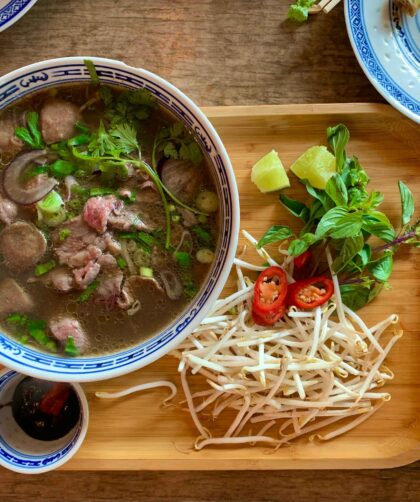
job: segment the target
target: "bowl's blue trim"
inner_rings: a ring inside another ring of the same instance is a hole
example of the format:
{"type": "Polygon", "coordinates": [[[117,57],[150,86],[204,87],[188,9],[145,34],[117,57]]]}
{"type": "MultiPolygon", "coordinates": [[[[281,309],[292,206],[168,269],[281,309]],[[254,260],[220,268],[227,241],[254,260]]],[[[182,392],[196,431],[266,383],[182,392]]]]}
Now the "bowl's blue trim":
{"type": "MultiPolygon", "coordinates": [[[[405,28],[401,22],[402,19],[408,20],[408,14],[403,13],[398,5],[393,2],[393,0],[390,0],[389,19],[394,35],[394,37],[401,52],[405,54],[410,59],[413,66],[418,70],[420,69],[420,56],[418,52],[417,45],[409,29],[405,28]]],[[[420,16],[415,16],[416,25],[418,25],[419,32],[420,34],[420,27],[419,23],[420,16]]]]}
{"type": "Polygon", "coordinates": [[[420,117],[420,106],[419,102],[400,87],[386,71],[375,54],[366,31],[365,22],[363,14],[363,6],[364,0],[346,0],[348,9],[350,33],[365,70],[378,85],[382,90],[385,96],[388,95],[394,99],[409,112],[415,114],[420,117]]]}
{"type": "MultiPolygon", "coordinates": [[[[31,470],[32,469],[38,469],[47,465],[53,465],[68,455],[78,440],[82,431],[83,417],[83,410],[81,405],[80,407],[81,413],[78,425],[73,434],[70,441],[61,448],[53,452],[43,455],[32,455],[23,453],[17,450],[4,440],[0,433],[0,460],[5,464],[12,466],[17,466],[31,470]]],[[[11,370],[0,377],[0,390],[19,374],[15,371],[11,370]]]]}
{"type": "Polygon", "coordinates": [[[33,0],[12,0],[0,10],[0,28],[10,23],[10,21],[20,14],[23,10],[27,8],[28,6],[33,0]]]}
{"type": "MultiPolygon", "coordinates": [[[[202,145],[214,168],[219,184],[220,194],[224,201],[222,205],[221,232],[218,249],[218,260],[214,263],[207,282],[203,287],[194,303],[187,308],[177,321],[173,322],[165,331],[139,345],[118,353],[99,357],[69,359],[59,358],[38,352],[22,345],[0,332],[0,358],[20,366],[24,372],[25,368],[42,371],[48,374],[66,376],[77,376],[91,374],[102,374],[130,366],[162,349],[187,328],[201,311],[212,293],[225,266],[233,229],[233,203],[230,185],[223,159],[210,134],[195,113],[175,95],[162,87],[145,76],[140,76],[127,70],[96,63],[96,69],[102,81],[111,84],[117,82],[126,87],[146,87],[155,94],[161,105],[192,126],[198,140],[202,145]]],[[[76,63],[52,65],[25,73],[0,86],[0,109],[25,95],[53,85],[89,80],[90,77],[85,65],[76,63]]]]}

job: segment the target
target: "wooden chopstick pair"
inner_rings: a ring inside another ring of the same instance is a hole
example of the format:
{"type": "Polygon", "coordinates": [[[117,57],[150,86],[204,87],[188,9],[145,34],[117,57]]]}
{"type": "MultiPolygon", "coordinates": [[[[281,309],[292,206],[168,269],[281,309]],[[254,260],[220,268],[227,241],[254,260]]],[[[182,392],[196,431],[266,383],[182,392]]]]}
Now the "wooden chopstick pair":
{"type": "Polygon", "coordinates": [[[335,7],[339,4],[341,0],[320,0],[319,3],[310,8],[309,11],[310,14],[316,14],[320,12],[328,13],[335,7]]]}

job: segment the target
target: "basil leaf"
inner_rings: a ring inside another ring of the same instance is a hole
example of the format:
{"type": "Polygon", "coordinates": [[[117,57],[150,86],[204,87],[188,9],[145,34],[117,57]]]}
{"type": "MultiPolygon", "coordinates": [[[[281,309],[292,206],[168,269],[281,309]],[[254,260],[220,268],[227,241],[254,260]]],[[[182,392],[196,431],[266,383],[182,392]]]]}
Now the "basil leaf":
{"type": "Polygon", "coordinates": [[[402,215],[401,214],[402,225],[406,225],[412,217],[414,212],[414,202],[412,194],[410,190],[405,183],[400,180],[398,183],[400,194],[401,199],[402,215]]]}
{"type": "Polygon", "coordinates": [[[342,206],[347,205],[348,201],[348,193],[345,184],[340,175],[334,174],[328,181],[326,185],[325,191],[328,195],[334,202],[338,206],[342,206]]]}
{"type": "Polygon", "coordinates": [[[358,257],[360,257],[360,260],[362,267],[365,267],[369,262],[371,258],[371,248],[369,244],[364,244],[363,248],[358,252],[358,257]]]}
{"type": "Polygon", "coordinates": [[[263,246],[267,244],[277,242],[288,238],[293,235],[292,231],[289,227],[281,225],[274,225],[269,228],[262,238],[258,241],[257,248],[259,249],[263,246]]]}
{"type": "Polygon", "coordinates": [[[319,222],[316,230],[316,234],[318,238],[322,238],[322,237],[330,232],[338,223],[343,217],[348,215],[348,209],[341,207],[335,207],[326,212],[319,222]]]}
{"type": "Polygon", "coordinates": [[[358,212],[354,212],[348,214],[344,216],[338,221],[330,234],[331,237],[335,239],[340,239],[350,237],[357,235],[360,231],[362,227],[362,213],[358,212]]]}
{"type": "Polygon", "coordinates": [[[306,233],[302,238],[293,240],[290,244],[288,250],[289,254],[293,256],[298,256],[304,252],[319,239],[312,233],[306,233]]]}
{"type": "Polygon", "coordinates": [[[365,305],[369,302],[370,288],[363,284],[345,284],[340,286],[340,291],[342,300],[345,305],[351,309],[355,311],[359,309],[365,305]]]}
{"type": "Polygon", "coordinates": [[[334,260],[333,264],[333,268],[336,273],[338,273],[343,270],[346,266],[353,258],[356,255],[362,250],[364,244],[364,240],[363,236],[360,232],[357,236],[351,237],[346,238],[341,249],[338,257],[334,260]]]}
{"type": "Polygon", "coordinates": [[[350,138],[350,133],[346,126],[342,124],[338,124],[337,126],[332,127],[328,127],[327,132],[327,136],[328,142],[331,148],[335,155],[336,159],[336,164],[337,172],[340,173],[343,169],[346,157],[345,149],[348,142],[350,138]]]}
{"type": "Polygon", "coordinates": [[[299,181],[305,185],[307,191],[312,197],[320,202],[326,211],[327,211],[334,207],[334,203],[333,202],[325,191],[314,188],[311,184],[307,179],[303,179],[299,181]]]}
{"type": "Polygon", "coordinates": [[[389,278],[392,272],[393,264],[393,260],[392,253],[388,252],[383,256],[379,259],[375,261],[368,264],[367,267],[368,269],[375,278],[376,279],[381,282],[386,282],[389,278]]]}
{"type": "Polygon", "coordinates": [[[370,291],[368,299],[368,303],[378,296],[378,295],[382,290],[384,286],[384,284],[382,283],[377,283],[370,291]]]}
{"type": "Polygon", "coordinates": [[[306,223],[308,220],[309,214],[309,210],[307,206],[303,203],[299,201],[290,198],[283,194],[282,193],[279,197],[280,202],[295,216],[301,219],[306,223]]]}
{"type": "Polygon", "coordinates": [[[343,170],[341,174],[343,180],[348,188],[351,187],[357,187],[364,190],[365,186],[369,183],[370,179],[367,174],[362,167],[357,157],[353,156],[349,158],[346,158],[343,170]]]}
{"type": "Polygon", "coordinates": [[[395,237],[395,230],[393,226],[385,214],[379,211],[372,210],[362,216],[362,229],[367,232],[380,238],[386,242],[391,242],[395,237]]]}

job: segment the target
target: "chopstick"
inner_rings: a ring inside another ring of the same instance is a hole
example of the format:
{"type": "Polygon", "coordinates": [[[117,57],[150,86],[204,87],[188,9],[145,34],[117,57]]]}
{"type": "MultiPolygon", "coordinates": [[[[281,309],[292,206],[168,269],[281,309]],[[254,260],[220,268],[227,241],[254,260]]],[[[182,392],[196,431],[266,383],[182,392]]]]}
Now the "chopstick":
{"type": "Polygon", "coordinates": [[[341,0],[320,0],[318,3],[309,9],[309,13],[312,14],[316,14],[321,12],[328,13],[335,7],[339,4],[341,0]]]}

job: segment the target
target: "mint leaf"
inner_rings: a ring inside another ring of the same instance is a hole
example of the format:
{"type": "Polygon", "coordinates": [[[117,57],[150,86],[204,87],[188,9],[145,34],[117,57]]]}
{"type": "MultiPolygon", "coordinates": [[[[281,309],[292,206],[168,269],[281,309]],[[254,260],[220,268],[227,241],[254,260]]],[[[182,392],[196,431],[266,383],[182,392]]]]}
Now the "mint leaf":
{"type": "Polygon", "coordinates": [[[402,225],[406,225],[412,217],[414,212],[414,200],[412,194],[410,190],[405,183],[400,180],[398,184],[401,200],[401,208],[402,206],[401,217],[402,225]]]}
{"type": "Polygon", "coordinates": [[[293,234],[290,228],[286,226],[280,225],[276,225],[270,227],[264,235],[258,242],[257,247],[259,249],[267,244],[268,244],[284,240],[292,236],[293,234]]]}

